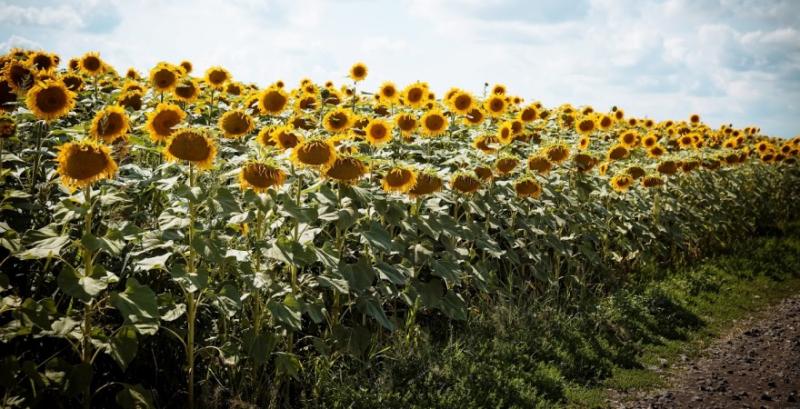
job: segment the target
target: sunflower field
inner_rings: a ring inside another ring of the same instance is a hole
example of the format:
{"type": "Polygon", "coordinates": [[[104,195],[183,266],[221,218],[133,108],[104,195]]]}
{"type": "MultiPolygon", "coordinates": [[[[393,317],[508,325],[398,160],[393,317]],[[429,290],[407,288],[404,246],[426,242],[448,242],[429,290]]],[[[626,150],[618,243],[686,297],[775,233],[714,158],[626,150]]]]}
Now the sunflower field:
{"type": "Polygon", "coordinates": [[[191,62],[160,63],[146,74],[130,69],[122,76],[93,52],[61,64],[57,54],[15,48],[0,58],[0,178],[2,209],[0,220],[0,394],[3,407],[226,407],[235,400],[263,407],[320,407],[317,381],[345,362],[358,362],[366,368],[401,358],[437,323],[463,321],[481,312],[479,300],[501,301],[512,296],[565,307],[641,276],[646,265],[679,263],[746,238],[766,220],[777,225],[796,219],[800,189],[800,138],[785,140],[764,136],[757,127],[709,127],[695,114],[682,121],[628,117],[619,106],[602,112],[587,106],[547,106],[512,95],[503,85],[484,86],[480,96],[456,87],[437,97],[423,81],[401,87],[389,81],[372,91],[359,86],[369,73],[364,63],[354,64],[344,85],[303,80],[294,88],[280,80],[266,87],[239,82],[222,66],[194,75],[191,62]]]}

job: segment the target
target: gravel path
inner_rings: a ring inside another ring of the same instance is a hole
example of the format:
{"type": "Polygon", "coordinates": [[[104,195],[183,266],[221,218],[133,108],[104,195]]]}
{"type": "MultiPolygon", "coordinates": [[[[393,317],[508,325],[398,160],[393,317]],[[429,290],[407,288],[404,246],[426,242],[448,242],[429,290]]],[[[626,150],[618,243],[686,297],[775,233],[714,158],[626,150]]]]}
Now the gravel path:
{"type": "Polygon", "coordinates": [[[611,407],[644,409],[679,408],[800,408],[800,296],[787,299],[763,312],[741,323],[726,336],[717,341],[703,353],[701,357],[676,371],[669,388],[642,399],[626,402],[618,402],[611,407]]]}

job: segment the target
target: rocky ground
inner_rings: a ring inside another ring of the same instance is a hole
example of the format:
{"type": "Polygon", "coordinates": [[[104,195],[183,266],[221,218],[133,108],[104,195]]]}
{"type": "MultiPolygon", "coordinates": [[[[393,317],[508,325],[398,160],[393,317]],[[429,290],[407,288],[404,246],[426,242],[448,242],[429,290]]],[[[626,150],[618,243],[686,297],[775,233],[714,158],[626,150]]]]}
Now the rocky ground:
{"type": "Polygon", "coordinates": [[[689,360],[676,368],[668,388],[645,397],[617,396],[613,401],[611,407],[644,409],[679,408],[800,408],[800,296],[787,299],[750,319],[739,322],[735,329],[713,344],[697,360],[689,360]]]}

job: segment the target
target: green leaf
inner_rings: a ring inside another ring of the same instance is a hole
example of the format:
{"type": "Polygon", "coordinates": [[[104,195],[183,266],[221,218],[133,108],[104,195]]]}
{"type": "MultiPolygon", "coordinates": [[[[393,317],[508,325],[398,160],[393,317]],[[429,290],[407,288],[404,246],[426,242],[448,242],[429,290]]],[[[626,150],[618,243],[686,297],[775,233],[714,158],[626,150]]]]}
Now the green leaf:
{"type": "Polygon", "coordinates": [[[378,223],[374,221],[370,223],[369,229],[361,232],[362,238],[372,247],[385,252],[390,252],[394,250],[394,246],[390,234],[378,223]]]}
{"type": "Polygon", "coordinates": [[[379,302],[375,299],[371,297],[363,297],[358,300],[358,305],[361,310],[374,319],[384,327],[390,331],[395,331],[395,324],[389,320],[379,302]]]}
{"type": "Polygon", "coordinates": [[[240,308],[241,310],[241,295],[237,286],[232,283],[226,283],[218,292],[216,297],[217,299],[218,305],[229,317],[233,317],[240,308]]]}
{"type": "Polygon", "coordinates": [[[381,279],[387,280],[395,284],[402,285],[406,283],[408,277],[411,275],[407,268],[401,265],[391,265],[380,260],[375,267],[377,270],[381,279]]]}
{"type": "Polygon", "coordinates": [[[280,323],[284,324],[293,329],[298,331],[302,329],[301,312],[298,310],[290,307],[284,303],[273,301],[269,301],[267,306],[274,318],[280,323]]]}
{"type": "Polygon", "coordinates": [[[170,270],[170,273],[173,279],[185,290],[189,292],[194,292],[206,288],[208,284],[208,274],[206,268],[202,266],[198,269],[196,273],[190,273],[186,271],[186,266],[183,264],[174,264],[170,270]]]}
{"type": "Polygon", "coordinates": [[[93,374],[92,365],[88,363],[79,363],[79,364],[72,366],[68,372],[64,386],[65,393],[69,396],[76,396],[82,393],[90,387],[93,374]]]}
{"type": "Polygon", "coordinates": [[[22,260],[37,259],[55,257],[59,255],[64,246],[66,246],[70,241],[69,236],[57,236],[38,241],[34,243],[34,246],[16,255],[16,257],[22,260]]]}
{"type": "Polygon", "coordinates": [[[166,270],[166,264],[172,253],[167,253],[160,255],[142,259],[136,262],[136,268],[141,271],[147,271],[159,269],[162,270],[166,270]]]}
{"type": "Polygon", "coordinates": [[[155,408],[152,393],[139,384],[133,385],[122,383],[123,389],[117,393],[115,399],[117,404],[124,409],[148,409],[155,408]]]}
{"type": "Polygon", "coordinates": [[[92,251],[94,252],[99,250],[103,250],[112,255],[119,255],[124,246],[124,242],[118,239],[114,239],[108,235],[105,237],[99,238],[89,233],[85,233],[81,240],[81,243],[92,251]]]}
{"type": "Polygon", "coordinates": [[[452,284],[459,282],[459,275],[460,269],[459,265],[454,262],[446,260],[435,260],[431,262],[432,271],[431,272],[435,275],[443,278],[447,281],[452,284]]]}
{"type": "Polygon", "coordinates": [[[125,291],[121,293],[113,292],[111,295],[111,302],[120,312],[123,317],[126,324],[133,324],[138,332],[143,335],[152,335],[157,332],[159,323],[159,318],[157,302],[155,293],[148,287],[139,283],[135,278],[127,278],[125,291]]]}
{"type": "Polygon", "coordinates": [[[109,284],[118,282],[118,277],[115,275],[106,271],[102,266],[94,266],[94,270],[91,276],[85,276],[80,274],[69,265],[65,264],[61,272],[57,278],[57,283],[59,287],[65,294],[83,301],[87,301],[96,296],[107,288],[109,284]]]}
{"type": "Polygon", "coordinates": [[[281,352],[277,352],[275,362],[277,374],[285,376],[288,375],[292,377],[296,380],[299,380],[299,372],[302,368],[301,362],[296,355],[289,353],[281,352]]]}
{"type": "Polygon", "coordinates": [[[290,239],[282,237],[276,240],[272,248],[267,251],[267,256],[274,259],[290,265],[295,265],[299,267],[307,266],[316,261],[316,253],[312,250],[307,249],[299,243],[290,239]]]}
{"type": "Polygon", "coordinates": [[[365,257],[361,257],[357,263],[344,265],[340,269],[342,276],[347,280],[349,287],[358,292],[362,292],[370,288],[375,278],[375,274],[369,260],[365,257]]]}
{"type": "Polygon", "coordinates": [[[346,294],[349,293],[349,287],[348,282],[344,279],[340,278],[336,278],[330,277],[323,274],[315,277],[321,287],[328,288],[332,288],[342,294],[346,294]]]}
{"type": "Polygon", "coordinates": [[[269,360],[270,356],[278,341],[278,339],[273,333],[261,333],[253,337],[247,345],[247,355],[258,365],[265,365],[269,360]]]}
{"type": "Polygon", "coordinates": [[[127,369],[128,364],[132,361],[136,354],[138,349],[138,341],[135,328],[131,326],[123,326],[111,339],[106,347],[106,351],[124,371],[127,369]]]}
{"type": "Polygon", "coordinates": [[[336,256],[335,251],[330,245],[329,243],[325,243],[324,247],[322,249],[312,246],[311,248],[316,255],[316,259],[322,263],[325,268],[331,271],[336,270],[339,264],[340,259],[336,256]]]}
{"type": "Polygon", "coordinates": [[[450,291],[442,299],[440,308],[449,318],[462,321],[467,319],[467,307],[462,297],[454,292],[450,291]]]}
{"type": "Polygon", "coordinates": [[[44,302],[47,300],[43,300],[37,302],[30,298],[26,298],[16,311],[16,314],[21,321],[23,326],[31,326],[35,325],[44,330],[50,330],[51,326],[48,311],[44,302]]]}

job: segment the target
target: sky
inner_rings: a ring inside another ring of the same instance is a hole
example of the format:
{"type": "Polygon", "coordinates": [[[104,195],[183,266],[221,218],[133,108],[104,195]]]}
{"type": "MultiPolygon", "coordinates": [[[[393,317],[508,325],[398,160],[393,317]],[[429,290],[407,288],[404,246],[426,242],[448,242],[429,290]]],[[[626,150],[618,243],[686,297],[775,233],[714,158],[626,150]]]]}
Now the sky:
{"type": "Polygon", "coordinates": [[[417,80],[427,81],[439,95],[454,85],[481,95],[485,83],[504,83],[512,94],[553,107],[567,102],[577,106],[590,105],[604,112],[616,104],[630,115],[658,120],[687,118],[692,113],[699,113],[708,125],[759,126],[770,136],[792,137],[800,133],[800,0],[369,0],[129,0],[0,0],[0,52],[16,46],[57,52],[63,60],[95,50],[121,73],[131,66],[145,73],[159,61],[178,62],[185,59],[192,61],[197,75],[213,64],[229,68],[235,79],[265,86],[280,78],[294,85],[303,77],[345,83],[348,69],[357,60],[369,66],[369,76],[360,88],[371,91],[388,79],[401,86],[417,80]]]}

